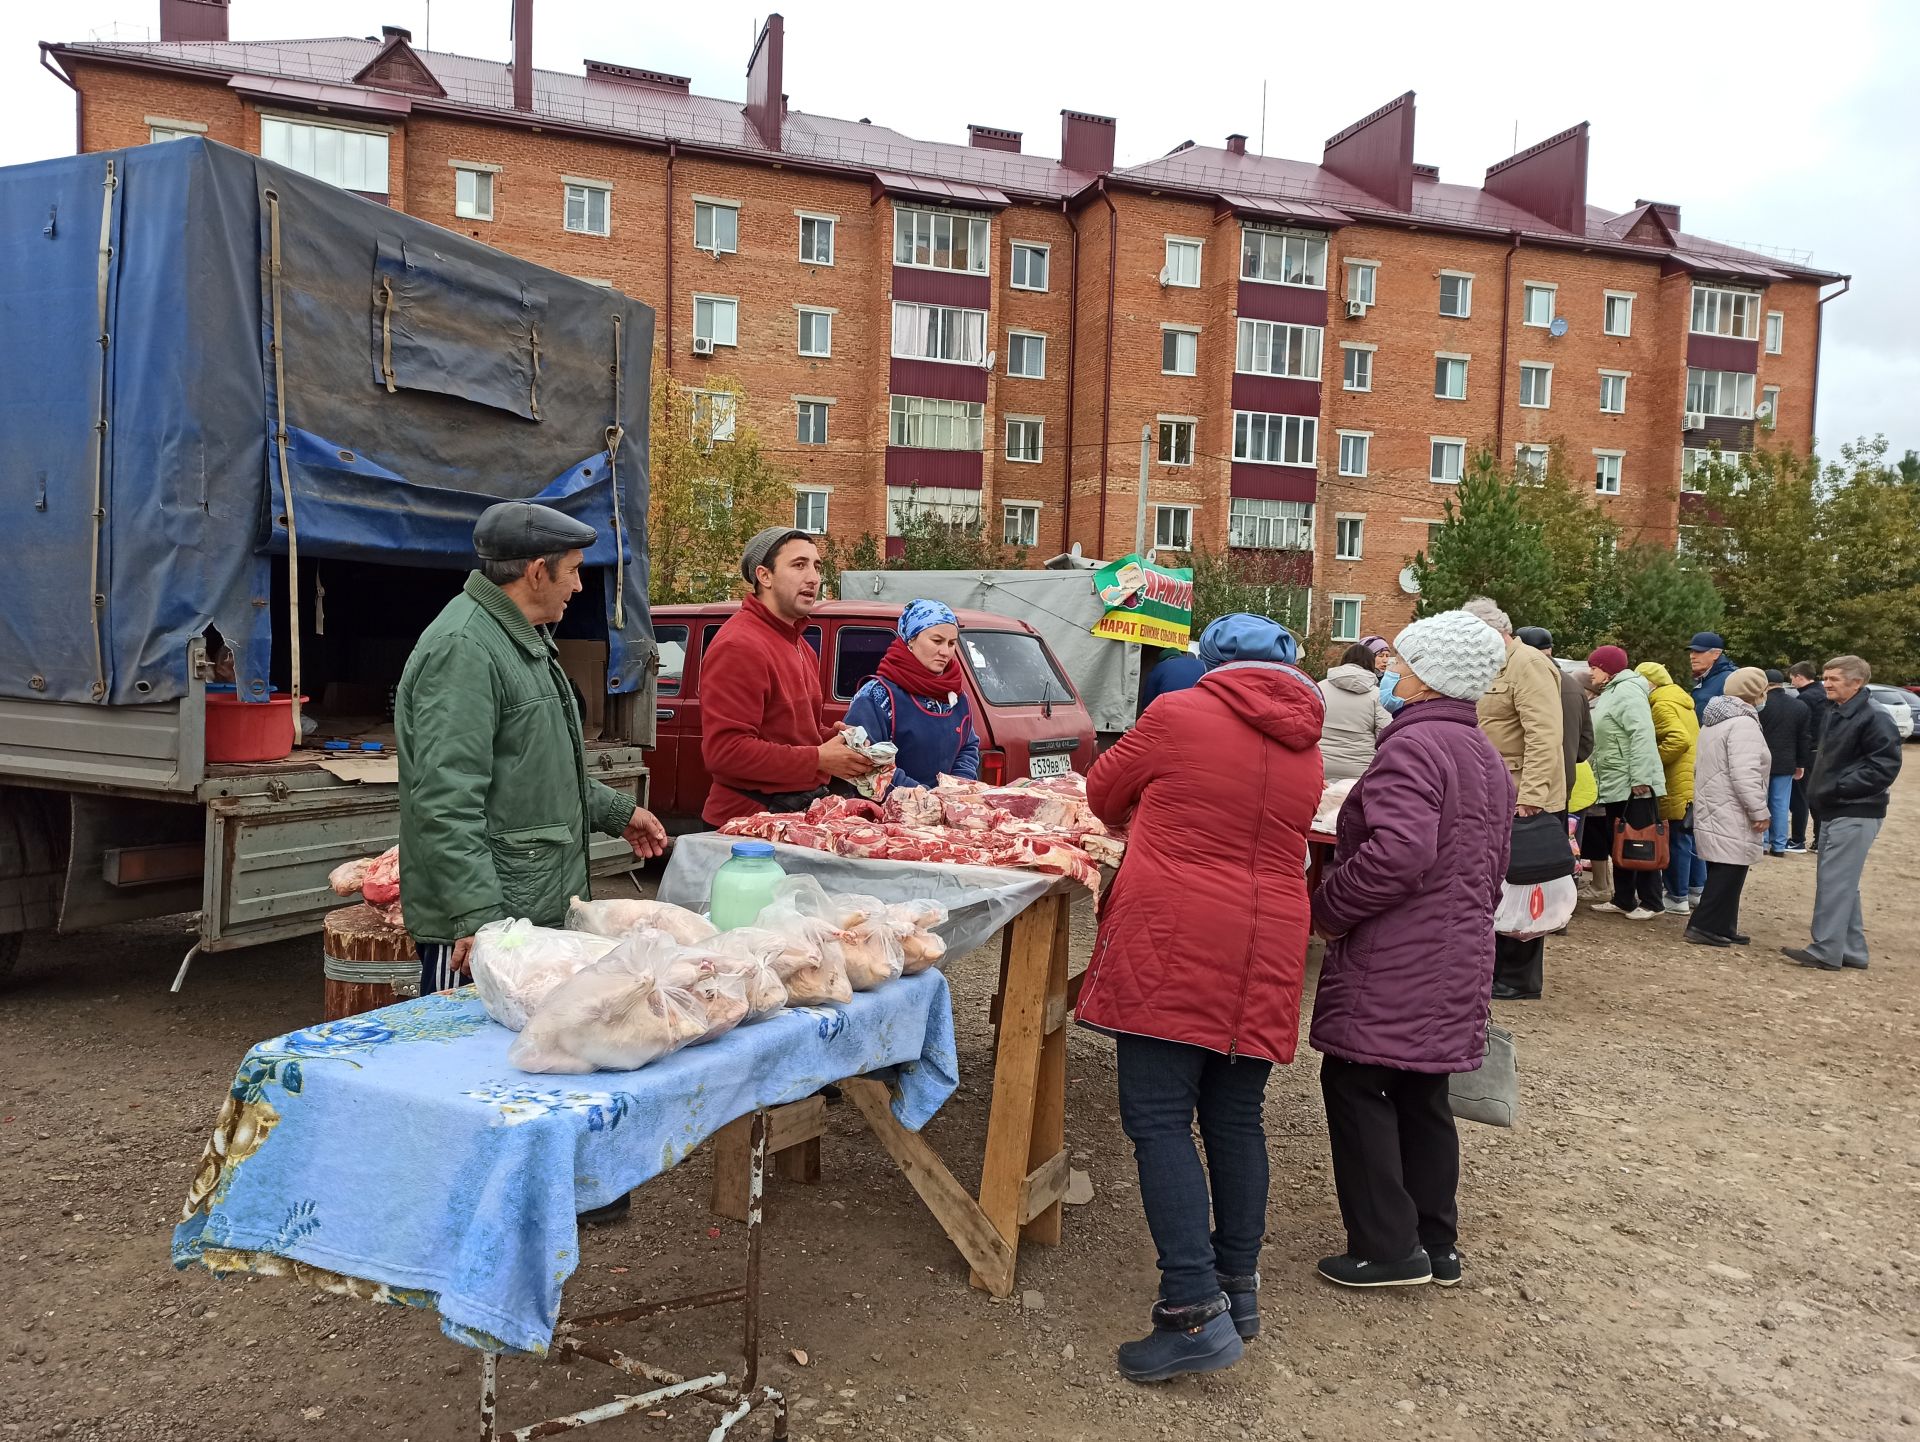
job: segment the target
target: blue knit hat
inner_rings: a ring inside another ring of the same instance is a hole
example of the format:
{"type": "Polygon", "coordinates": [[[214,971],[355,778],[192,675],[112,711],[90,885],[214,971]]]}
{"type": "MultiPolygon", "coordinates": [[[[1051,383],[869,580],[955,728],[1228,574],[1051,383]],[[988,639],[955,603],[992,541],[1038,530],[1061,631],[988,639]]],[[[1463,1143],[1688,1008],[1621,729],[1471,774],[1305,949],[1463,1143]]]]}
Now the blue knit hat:
{"type": "Polygon", "coordinates": [[[1199,642],[1199,656],[1209,669],[1237,662],[1267,662],[1293,664],[1297,659],[1297,644],[1292,634],[1272,619],[1247,613],[1235,613],[1218,618],[1206,627],[1199,642]]]}
{"type": "Polygon", "coordinates": [[[936,625],[959,625],[955,613],[945,604],[934,600],[915,599],[904,608],[897,626],[897,633],[903,641],[910,642],[921,633],[936,625]]]}

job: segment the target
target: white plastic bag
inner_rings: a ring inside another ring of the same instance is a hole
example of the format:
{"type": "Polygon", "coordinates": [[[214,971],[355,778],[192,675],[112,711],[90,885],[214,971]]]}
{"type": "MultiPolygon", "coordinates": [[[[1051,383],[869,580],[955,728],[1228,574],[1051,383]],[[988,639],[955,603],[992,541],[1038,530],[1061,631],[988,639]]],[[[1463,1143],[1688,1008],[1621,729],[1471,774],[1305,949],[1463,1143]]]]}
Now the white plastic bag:
{"type": "Polygon", "coordinates": [[[922,899],[888,905],[885,916],[900,938],[904,958],[903,975],[915,975],[938,964],[946,955],[946,943],[934,930],[948,921],[949,911],[934,901],[922,899]]]}
{"type": "Polygon", "coordinates": [[[850,1002],[853,996],[840,946],[824,922],[785,911],[770,919],[763,911],[763,926],[736,929],[721,933],[710,945],[720,954],[769,970],[780,984],[787,1004],[798,1006],[850,1002]]]}
{"type": "Polygon", "coordinates": [[[889,905],[875,897],[851,894],[830,894],[828,922],[837,930],[850,984],[855,991],[867,991],[901,976],[904,968],[904,955],[899,928],[889,919],[889,905]]]}
{"type": "Polygon", "coordinates": [[[618,944],[606,938],[534,926],[525,918],[488,923],[475,936],[470,961],[475,986],[490,1018],[518,1033],[548,995],[572,976],[605,956],[618,944]]]}
{"type": "Polygon", "coordinates": [[[708,940],[718,931],[707,919],[692,911],[669,903],[643,899],[612,899],[589,901],[574,896],[570,901],[566,921],[567,929],[617,939],[641,928],[651,928],[664,932],[679,944],[692,944],[708,940]]]}
{"type": "Polygon", "coordinates": [[[1575,879],[1568,875],[1548,882],[1528,885],[1503,882],[1501,899],[1494,920],[1494,929],[1498,934],[1518,940],[1529,940],[1555,932],[1567,925],[1577,905],[1578,893],[1575,879]]]}
{"type": "Polygon", "coordinates": [[[539,1073],[583,1073],[599,1069],[632,1071],[705,1037],[711,1027],[705,1007],[690,992],[660,985],[651,959],[618,950],[562,983],[537,1010],[509,1049],[508,1059],[517,1069],[539,1073]]]}

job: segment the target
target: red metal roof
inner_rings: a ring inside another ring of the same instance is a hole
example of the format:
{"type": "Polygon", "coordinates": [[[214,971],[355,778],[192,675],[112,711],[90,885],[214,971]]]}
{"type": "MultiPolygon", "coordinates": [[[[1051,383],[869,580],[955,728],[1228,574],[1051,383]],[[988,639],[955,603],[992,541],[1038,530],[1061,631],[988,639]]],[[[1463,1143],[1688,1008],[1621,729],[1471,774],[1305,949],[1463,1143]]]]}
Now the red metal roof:
{"type": "Polygon", "coordinates": [[[1222,193],[1219,199],[1232,210],[1278,220],[1310,222],[1336,226],[1352,223],[1352,216],[1332,206],[1313,202],[1290,200],[1273,197],[1258,197],[1232,193],[1222,193]]]}

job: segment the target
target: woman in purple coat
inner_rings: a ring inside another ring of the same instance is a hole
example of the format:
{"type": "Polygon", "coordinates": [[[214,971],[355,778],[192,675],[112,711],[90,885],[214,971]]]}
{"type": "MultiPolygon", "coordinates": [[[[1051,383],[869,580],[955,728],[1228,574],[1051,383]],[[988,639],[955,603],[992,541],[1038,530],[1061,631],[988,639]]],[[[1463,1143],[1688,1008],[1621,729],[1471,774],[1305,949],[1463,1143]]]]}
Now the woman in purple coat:
{"type": "Polygon", "coordinates": [[[1323,1056],[1321,1075],[1338,1200],[1347,1233],[1347,1250],[1318,1263],[1324,1279],[1352,1287],[1456,1283],[1461,1277],[1456,1241],[1459,1149],[1449,1102],[1448,1074],[1476,1069],[1484,1055],[1495,949],[1493,921],[1508,863],[1516,789],[1503,761],[1477,726],[1476,703],[1506,662],[1503,640],[1475,616],[1455,610],[1417,621],[1398,635],[1400,714],[1381,734],[1375,757],[1339,811],[1335,860],[1312,901],[1315,929],[1329,941],[1315,998],[1310,1042],[1323,1056]]]}

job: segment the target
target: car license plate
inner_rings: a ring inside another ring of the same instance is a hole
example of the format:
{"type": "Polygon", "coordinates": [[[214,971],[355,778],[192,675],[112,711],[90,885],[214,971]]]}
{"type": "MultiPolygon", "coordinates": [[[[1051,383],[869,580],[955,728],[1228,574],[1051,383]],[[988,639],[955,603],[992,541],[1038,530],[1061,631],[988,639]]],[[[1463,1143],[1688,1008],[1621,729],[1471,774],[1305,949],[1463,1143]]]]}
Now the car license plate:
{"type": "Polygon", "coordinates": [[[1041,779],[1064,776],[1071,772],[1071,757],[1066,754],[1030,756],[1029,764],[1030,777],[1041,779]]]}

